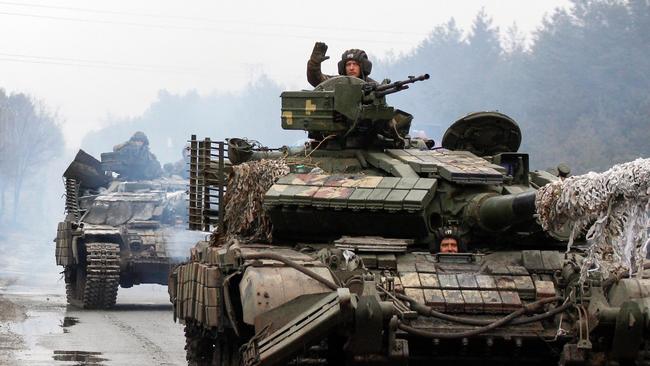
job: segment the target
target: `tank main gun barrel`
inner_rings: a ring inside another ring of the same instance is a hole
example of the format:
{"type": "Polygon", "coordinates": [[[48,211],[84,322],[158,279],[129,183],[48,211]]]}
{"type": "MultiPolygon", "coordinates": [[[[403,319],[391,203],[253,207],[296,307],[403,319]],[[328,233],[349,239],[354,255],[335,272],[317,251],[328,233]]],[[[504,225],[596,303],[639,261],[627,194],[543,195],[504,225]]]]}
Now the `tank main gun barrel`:
{"type": "Polygon", "coordinates": [[[489,231],[502,231],[514,224],[532,220],[535,214],[535,191],[528,191],[516,194],[504,195],[481,194],[475,197],[466,208],[465,213],[466,217],[477,221],[480,226],[489,231]]]}
{"type": "Polygon", "coordinates": [[[430,78],[429,74],[424,74],[416,77],[414,76],[410,76],[405,80],[400,80],[392,83],[386,84],[377,85],[373,87],[366,90],[366,94],[369,94],[374,91],[376,97],[382,97],[386,95],[398,92],[410,88],[407,84],[411,84],[420,81],[428,80],[430,78]]]}

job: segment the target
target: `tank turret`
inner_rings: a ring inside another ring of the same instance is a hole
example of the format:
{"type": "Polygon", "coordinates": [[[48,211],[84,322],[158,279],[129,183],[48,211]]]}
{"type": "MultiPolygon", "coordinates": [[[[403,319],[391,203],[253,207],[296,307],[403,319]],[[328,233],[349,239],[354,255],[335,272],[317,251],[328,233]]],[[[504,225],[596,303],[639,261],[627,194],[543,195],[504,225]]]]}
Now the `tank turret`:
{"type": "MultiPolygon", "coordinates": [[[[371,90],[357,79],[348,77],[336,77],[325,82],[314,91],[282,92],[282,128],[303,129],[312,137],[306,148],[283,148],[276,152],[260,149],[256,151],[242,139],[231,139],[229,155],[239,157],[234,163],[272,158],[289,157],[295,159],[309,155],[310,165],[319,167],[322,173],[314,174],[295,164],[289,174],[281,178],[265,193],[263,205],[272,222],[276,237],[294,240],[335,239],[343,235],[378,235],[387,237],[410,238],[422,243],[434,241],[440,229],[447,226],[458,226],[466,243],[487,246],[494,244],[495,232],[511,233],[498,239],[500,243],[525,241],[542,231],[535,219],[534,192],[531,176],[540,184],[558,178],[547,174],[529,171],[527,154],[517,152],[521,139],[519,127],[514,120],[499,112],[479,112],[465,116],[452,125],[443,138],[443,147],[433,149],[408,135],[412,116],[387,105],[383,95],[374,95],[381,86],[373,86],[371,90]]],[[[426,80],[426,75],[408,80],[426,80]]]]}
{"type": "Polygon", "coordinates": [[[302,130],[307,131],[316,144],[326,140],[323,149],[404,147],[403,135],[408,133],[412,116],[387,105],[385,96],[408,88],[408,84],[429,79],[429,75],[425,74],[417,77],[412,76],[405,80],[392,83],[387,82],[382,84],[366,83],[356,77],[339,76],[328,79],[312,91],[289,91],[281,93],[282,105],[282,128],[290,130],[302,130]]]}
{"type": "MultiPolygon", "coordinates": [[[[453,124],[443,139],[443,147],[431,150],[422,140],[410,138],[409,133],[412,116],[387,104],[385,95],[406,89],[409,83],[429,79],[427,74],[392,83],[371,84],[352,77],[340,76],[324,81],[314,91],[282,92],[282,128],[305,130],[311,139],[305,148],[282,148],[277,151],[254,148],[241,139],[231,139],[229,155],[233,164],[262,159],[288,157],[295,159],[308,156],[311,165],[319,167],[323,174],[313,174],[300,164],[294,164],[289,174],[279,179],[264,195],[263,205],[272,222],[276,237],[294,240],[335,239],[343,235],[378,235],[387,237],[410,238],[422,243],[434,241],[439,230],[446,226],[460,226],[463,237],[469,244],[481,236],[480,245],[492,244],[485,233],[516,231],[504,241],[520,241],[541,231],[534,218],[534,189],[530,184],[528,154],[517,152],[521,139],[520,127],[509,117],[499,112],[481,112],[468,115],[453,124]]],[[[534,173],[538,180],[557,178],[547,175],[541,177],[534,173]]]]}

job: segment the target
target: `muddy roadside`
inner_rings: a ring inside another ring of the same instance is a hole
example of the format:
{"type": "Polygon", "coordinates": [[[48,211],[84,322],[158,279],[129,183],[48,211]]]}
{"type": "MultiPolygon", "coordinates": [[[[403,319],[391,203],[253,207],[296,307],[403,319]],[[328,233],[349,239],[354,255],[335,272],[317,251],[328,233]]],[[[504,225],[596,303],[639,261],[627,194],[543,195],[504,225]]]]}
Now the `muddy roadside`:
{"type": "MultiPolygon", "coordinates": [[[[38,292],[49,293],[63,293],[65,290],[52,290],[59,287],[59,282],[61,277],[55,263],[53,254],[54,248],[50,232],[46,230],[9,230],[5,229],[0,236],[0,250],[3,254],[0,258],[0,365],[17,365],[21,364],[17,359],[17,354],[28,347],[27,341],[20,331],[29,317],[31,303],[30,296],[38,292]]],[[[46,303],[53,296],[46,295],[46,303]]]]}
{"type": "Polygon", "coordinates": [[[25,306],[17,304],[5,295],[5,290],[17,281],[14,279],[0,278],[0,365],[17,365],[14,356],[15,352],[25,348],[25,344],[23,338],[19,335],[12,331],[12,324],[22,322],[27,318],[25,306]]]}

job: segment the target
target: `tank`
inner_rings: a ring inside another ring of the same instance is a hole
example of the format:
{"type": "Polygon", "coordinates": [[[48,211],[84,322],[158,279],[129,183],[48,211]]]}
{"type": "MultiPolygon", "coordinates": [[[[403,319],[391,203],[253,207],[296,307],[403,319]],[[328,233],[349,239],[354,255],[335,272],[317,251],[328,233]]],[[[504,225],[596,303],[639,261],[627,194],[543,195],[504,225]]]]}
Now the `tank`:
{"type": "Polygon", "coordinates": [[[313,90],[282,92],[281,127],[309,133],[304,147],[271,149],[242,138],[219,141],[191,139],[189,228],[212,232],[210,239],[196,243],[189,261],[176,267],[170,276],[169,290],[175,319],[184,324],[189,365],[425,365],[448,363],[603,365],[646,361],[645,333],[648,327],[650,281],[638,278],[607,280],[593,270],[586,281],[580,280],[585,242],[575,241],[567,253],[568,226],[545,231],[538,222],[535,202],[537,189],[570,174],[564,164],[553,173],[529,170],[529,155],[518,150],[523,136],[515,120],[500,112],[470,113],[451,124],[438,147],[430,140],[408,136],[412,115],[387,105],[385,95],[406,89],[410,83],[429,78],[425,75],[393,83],[369,84],[352,77],[341,76],[327,80],[313,90]]]}
{"type": "Polygon", "coordinates": [[[163,177],[159,174],[160,166],[155,158],[144,163],[152,168],[144,169],[141,163],[138,170],[148,175],[136,181],[126,168],[134,159],[125,162],[113,152],[102,156],[102,163],[81,149],[63,175],[65,183],[65,220],[58,224],[56,243],[56,263],[63,267],[68,303],[83,308],[95,309],[110,308],[115,304],[119,285],[126,288],[145,283],[166,285],[172,266],[182,261],[174,258],[173,243],[178,240],[187,224],[186,181],[176,177],[163,177]],[[158,171],[154,168],[158,164],[158,171]]]}

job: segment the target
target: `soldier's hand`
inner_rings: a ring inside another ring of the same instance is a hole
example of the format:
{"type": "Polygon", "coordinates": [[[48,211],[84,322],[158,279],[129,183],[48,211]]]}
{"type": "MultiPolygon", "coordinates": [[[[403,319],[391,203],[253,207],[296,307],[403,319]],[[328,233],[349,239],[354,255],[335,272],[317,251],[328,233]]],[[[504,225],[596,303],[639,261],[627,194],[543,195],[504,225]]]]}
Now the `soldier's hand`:
{"type": "Polygon", "coordinates": [[[327,51],[328,47],[325,43],[321,42],[316,42],[313,49],[311,57],[311,60],[319,64],[326,60],[330,58],[330,57],[325,55],[327,51]]]}

